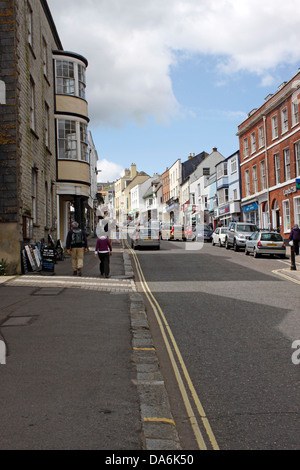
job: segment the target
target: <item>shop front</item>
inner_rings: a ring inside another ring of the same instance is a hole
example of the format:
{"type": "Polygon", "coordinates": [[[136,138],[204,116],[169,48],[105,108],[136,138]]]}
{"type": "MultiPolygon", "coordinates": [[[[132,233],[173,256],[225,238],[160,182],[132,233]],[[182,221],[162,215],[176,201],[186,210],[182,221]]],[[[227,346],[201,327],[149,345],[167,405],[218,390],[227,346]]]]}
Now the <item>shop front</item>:
{"type": "Polygon", "coordinates": [[[242,207],[243,215],[243,221],[245,222],[252,223],[258,225],[259,225],[259,207],[257,202],[253,202],[242,207]]]}
{"type": "Polygon", "coordinates": [[[240,202],[236,201],[234,201],[218,208],[217,211],[217,215],[218,223],[219,225],[223,225],[224,227],[228,226],[230,222],[239,221],[240,219],[240,202]]]}

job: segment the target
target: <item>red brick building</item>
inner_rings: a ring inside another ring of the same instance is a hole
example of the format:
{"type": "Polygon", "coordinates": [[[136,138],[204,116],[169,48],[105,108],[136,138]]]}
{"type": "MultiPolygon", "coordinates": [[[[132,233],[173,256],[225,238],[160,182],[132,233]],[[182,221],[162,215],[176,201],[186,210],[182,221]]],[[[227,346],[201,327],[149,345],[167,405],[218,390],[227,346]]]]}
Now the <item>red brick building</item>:
{"type": "Polygon", "coordinates": [[[291,80],[280,85],[276,93],[267,96],[264,103],[259,109],[255,109],[248,114],[248,118],[238,127],[238,134],[240,145],[242,196],[242,217],[244,221],[255,222],[261,228],[268,228],[279,229],[282,235],[287,238],[294,224],[300,224],[300,191],[297,187],[296,180],[300,178],[300,71],[291,80]]]}

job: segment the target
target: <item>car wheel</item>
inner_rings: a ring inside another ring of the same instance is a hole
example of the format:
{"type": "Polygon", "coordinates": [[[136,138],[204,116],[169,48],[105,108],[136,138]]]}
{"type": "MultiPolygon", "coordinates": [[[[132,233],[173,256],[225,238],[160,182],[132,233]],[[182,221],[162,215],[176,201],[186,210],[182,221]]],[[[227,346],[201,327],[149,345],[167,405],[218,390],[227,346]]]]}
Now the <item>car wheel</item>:
{"type": "Polygon", "coordinates": [[[215,244],[212,238],[212,246],[216,245],[215,244]]]}
{"type": "Polygon", "coordinates": [[[254,258],[258,258],[259,256],[259,255],[256,250],[255,247],[253,252],[254,258]]]}
{"type": "Polygon", "coordinates": [[[248,250],[245,248],[245,255],[247,255],[248,257],[249,253],[248,250]]]}
{"type": "Polygon", "coordinates": [[[236,240],[234,240],[234,245],[233,245],[235,253],[236,252],[240,251],[239,250],[239,247],[237,245],[236,240]]]}
{"type": "Polygon", "coordinates": [[[220,238],[219,241],[219,247],[222,247],[222,243],[220,238]]]}
{"type": "Polygon", "coordinates": [[[225,243],[225,247],[228,251],[230,248],[230,247],[228,243],[228,239],[226,239],[225,243]]]}

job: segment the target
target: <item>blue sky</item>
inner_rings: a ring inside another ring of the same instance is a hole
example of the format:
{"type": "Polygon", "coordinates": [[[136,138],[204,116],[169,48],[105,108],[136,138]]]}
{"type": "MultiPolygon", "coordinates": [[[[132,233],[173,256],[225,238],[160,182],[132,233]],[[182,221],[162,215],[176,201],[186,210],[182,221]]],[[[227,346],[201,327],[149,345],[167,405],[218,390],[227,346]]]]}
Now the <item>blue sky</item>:
{"type": "Polygon", "coordinates": [[[226,157],[238,150],[237,127],[252,109],[261,106],[269,93],[274,93],[282,82],[290,80],[297,72],[300,65],[300,11],[297,0],[286,0],[284,6],[280,0],[217,0],[213,3],[209,0],[149,0],[146,5],[142,0],[59,0],[47,0],[65,50],[81,53],[89,60],[87,90],[91,122],[90,126],[99,156],[99,181],[116,180],[125,169],[135,162],[139,171],[145,171],[151,176],[155,173],[161,173],[179,158],[185,161],[190,153],[211,152],[214,146],[226,157]]]}

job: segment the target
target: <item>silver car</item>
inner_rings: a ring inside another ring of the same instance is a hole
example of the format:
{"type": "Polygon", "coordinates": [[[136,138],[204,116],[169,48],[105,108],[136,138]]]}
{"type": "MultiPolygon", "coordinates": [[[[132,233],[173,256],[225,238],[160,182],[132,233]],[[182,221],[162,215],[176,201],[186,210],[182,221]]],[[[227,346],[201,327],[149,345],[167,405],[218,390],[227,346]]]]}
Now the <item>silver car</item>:
{"type": "Polygon", "coordinates": [[[263,231],[259,232],[255,232],[246,242],[245,251],[246,256],[253,252],[254,257],[256,258],[262,255],[278,255],[282,258],[286,258],[286,246],[283,237],[278,233],[270,231],[263,231]]]}
{"type": "Polygon", "coordinates": [[[155,248],[159,250],[160,248],[160,237],[159,232],[158,230],[154,230],[150,228],[140,228],[136,230],[136,231],[132,236],[131,242],[131,246],[134,250],[135,249],[142,247],[148,247],[155,248]]]}

